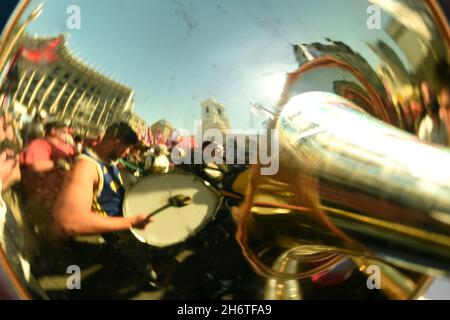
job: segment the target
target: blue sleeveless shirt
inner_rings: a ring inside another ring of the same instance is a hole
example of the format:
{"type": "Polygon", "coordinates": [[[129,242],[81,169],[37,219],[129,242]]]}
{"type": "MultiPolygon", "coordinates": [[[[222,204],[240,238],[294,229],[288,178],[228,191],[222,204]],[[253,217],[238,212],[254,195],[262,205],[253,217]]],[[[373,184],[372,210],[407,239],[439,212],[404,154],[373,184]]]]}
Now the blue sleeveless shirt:
{"type": "Polygon", "coordinates": [[[94,194],[92,207],[92,211],[99,214],[116,217],[123,216],[123,203],[125,195],[125,190],[120,173],[116,165],[112,163],[108,164],[104,163],[95,153],[92,149],[86,149],[78,158],[87,160],[95,163],[99,177],[99,182],[97,192],[94,194]]]}

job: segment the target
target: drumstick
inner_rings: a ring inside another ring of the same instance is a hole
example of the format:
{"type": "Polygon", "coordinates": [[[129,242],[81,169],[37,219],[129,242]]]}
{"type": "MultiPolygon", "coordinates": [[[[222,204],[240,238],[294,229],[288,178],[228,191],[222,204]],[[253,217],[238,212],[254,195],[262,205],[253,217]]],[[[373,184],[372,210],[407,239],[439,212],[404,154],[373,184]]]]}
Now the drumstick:
{"type": "Polygon", "coordinates": [[[172,207],[182,207],[188,205],[188,204],[192,199],[191,197],[182,195],[183,194],[179,194],[169,198],[168,202],[169,203],[164,206],[158,209],[147,215],[147,219],[166,209],[167,208],[174,206],[172,207]]]}

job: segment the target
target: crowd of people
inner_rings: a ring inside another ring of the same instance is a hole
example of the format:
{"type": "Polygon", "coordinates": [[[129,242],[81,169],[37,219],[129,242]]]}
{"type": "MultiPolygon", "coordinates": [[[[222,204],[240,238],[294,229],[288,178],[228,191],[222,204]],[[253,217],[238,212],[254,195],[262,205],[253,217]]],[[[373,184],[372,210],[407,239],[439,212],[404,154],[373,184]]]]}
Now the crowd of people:
{"type": "MultiPolygon", "coordinates": [[[[39,260],[41,252],[52,250],[77,236],[101,234],[106,241],[120,244],[116,249],[130,251],[130,245],[120,237],[120,231],[125,232],[133,228],[145,228],[151,219],[144,213],[125,218],[122,211],[126,188],[131,186],[123,181],[149,174],[166,174],[175,167],[169,159],[169,150],[165,144],[156,144],[150,147],[138,141],[138,136],[126,122],[115,122],[98,139],[87,139],[74,135],[68,123],[52,117],[45,112],[39,112],[31,122],[19,128],[13,115],[9,113],[0,114],[0,187],[3,191],[12,190],[17,198],[0,199],[0,243],[3,248],[9,247],[8,254],[15,252],[18,273],[31,275],[29,263],[27,272],[23,271],[24,261],[34,261],[39,260]],[[30,239],[28,243],[17,244],[17,234],[6,238],[11,225],[6,223],[7,217],[13,220],[19,220],[21,225],[16,228],[25,230],[30,239]],[[15,213],[8,209],[12,206],[18,207],[15,213]],[[27,259],[23,257],[27,251],[27,259]],[[13,243],[14,250],[10,248],[13,243]]],[[[148,267],[149,263],[140,261],[137,265],[152,281],[155,277],[154,269],[148,267]]]]}
{"type": "Polygon", "coordinates": [[[142,144],[138,144],[132,148],[129,155],[124,160],[123,158],[120,164],[122,169],[126,170],[133,173],[135,177],[138,177],[149,174],[165,173],[169,173],[170,170],[174,168],[174,164],[171,160],[171,149],[168,148],[166,144],[155,144],[151,146],[147,146],[142,144]]]}
{"type": "Polygon", "coordinates": [[[438,83],[433,84],[426,81],[421,82],[416,94],[412,97],[403,102],[403,114],[407,130],[417,135],[422,140],[437,145],[446,146],[450,146],[450,66],[444,62],[439,64],[437,73],[438,77],[438,83]]]}
{"type": "MultiPolygon", "coordinates": [[[[71,203],[75,206],[82,203],[83,195],[89,196],[83,210],[103,212],[107,216],[121,216],[124,188],[127,187],[139,177],[152,174],[167,174],[176,167],[170,156],[175,147],[182,157],[184,152],[175,141],[170,141],[169,147],[165,144],[156,144],[148,146],[139,141],[136,134],[130,126],[123,122],[114,123],[98,139],[84,139],[73,134],[73,130],[67,122],[59,120],[42,111],[37,113],[33,120],[19,128],[14,123],[14,116],[9,113],[0,115],[0,140],[1,144],[0,171],[0,184],[4,190],[18,181],[18,193],[21,197],[21,206],[33,230],[40,240],[52,242],[55,229],[55,217],[68,208],[71,213],[77,211],[66,203],[71,203]],[[86,183],[87,173],[91,173],[90,185],[81,187],[80,196],[70,183],[86,183]],[[104,192],[112,194],[97,198],[86,190],[95,190],[102,187],[104,192]],[[108,207],[113,198],[112,193],[119,194],[115,209],[101,210],[102,206],[108,207]],[[91,161],[84,163],[88,157],[98,162],[92,165],[91,161]],[[55,211],[55,202],[59,209],[55,211]],[[96,170],[101,166],[103,171],[96,170]],[[128,179],[128,184],[122,181],[128,179]],[[106,204],[102,203],[104,197],[106,204]]],[[[111,230],[107,227],[76,231],[67,229],[69,233],[81,234],[114,231],[116,227],[111,230]]],[[[130,224],[129,221],[121,225],[121,229],[129,229],[131,225],[138,225],[138,222],[130,224]]],[[[75,220],[72,214],[71,223],[75,220]]],[[[91,222],[96,219],[91,217],[91,222]]]]}

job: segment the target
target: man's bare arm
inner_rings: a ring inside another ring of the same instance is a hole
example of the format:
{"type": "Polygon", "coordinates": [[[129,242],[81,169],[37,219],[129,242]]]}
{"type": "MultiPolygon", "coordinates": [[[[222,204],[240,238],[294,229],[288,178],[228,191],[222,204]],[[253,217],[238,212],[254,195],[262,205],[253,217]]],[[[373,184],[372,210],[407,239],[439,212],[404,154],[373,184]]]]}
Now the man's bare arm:
{"type": "Polygon", "coordinates": [[[94,234],[119,231],[129,229],[134,226],[139,224],[139,219],[142,225],[142,216],[129,217],[131,218],[102,216],[92,212],[91,210],[93,198],[94,187],[97,183],[98,177],[95,165],[86,160],[81,159],[76,161],[62,189],[59,197],[56,203],[54,212],[57,231],[67,236],[94,234]]]}

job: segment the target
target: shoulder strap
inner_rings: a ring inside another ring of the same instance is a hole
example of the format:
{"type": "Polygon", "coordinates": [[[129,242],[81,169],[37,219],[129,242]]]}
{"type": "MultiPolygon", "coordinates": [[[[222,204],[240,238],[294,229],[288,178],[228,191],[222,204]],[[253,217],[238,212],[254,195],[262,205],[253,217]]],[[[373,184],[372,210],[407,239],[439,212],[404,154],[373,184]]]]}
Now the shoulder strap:
{"type": "Polygon", "coordinates": [[[120,175],[120,173],[117,167],[113,165],[109,166],[105,165],[106,168],[110,175],[112,180],[116,183],[118,187],[122,187],[123,189],[123,184],[120,180],[120,178],[118,175],[120,175]],[[115,171],[117,171],[117,175],[116,172],[115,171]]]}
{"type": "Polygon", "coordinates": [[[76,157],[76,160],[86,160],[94,164],[96,168],[99,180],[98,187],[96,193],[97,197],[99,197],[100,196],[103,189],[104,181],[103,172],[101,164],[95,159],[86,153],[82,153],[76,157]]]}

